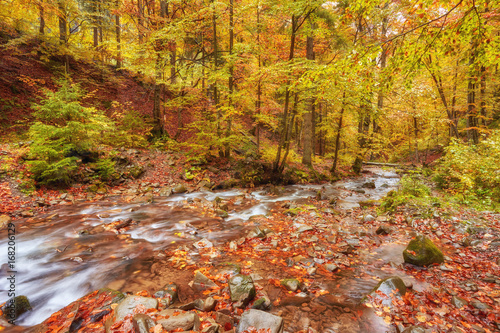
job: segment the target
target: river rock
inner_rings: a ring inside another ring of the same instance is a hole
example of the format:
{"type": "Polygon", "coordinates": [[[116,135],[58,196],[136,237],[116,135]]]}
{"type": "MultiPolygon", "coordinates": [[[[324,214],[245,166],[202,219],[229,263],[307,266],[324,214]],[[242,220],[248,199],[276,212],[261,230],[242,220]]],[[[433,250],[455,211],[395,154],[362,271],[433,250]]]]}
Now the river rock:
{"type": "Polygon", "coordinates": [[[334,264],[330,263],[328,264],[326,264],[325,267],[328,271],[332,272],[338,269],[338,266],[334,264]]]}
{"type": "Polygon", "coordinates": [[[236,331],[238,333],[246,331],[252,327],[257,330],[264,329],[269,329],[271,333],[282,333],[284,324],[282,318],[260,310],[250,309],[242,314],[241,319],[236,331]]]}
{"type": "Polygon", "coordinates": [[[476,309],[483,310],[488,310],[493,308],[487,304],[481,302],[477,300],[473,300],[471,303],[471,305],[475,307],[476,309]]]}
{"type": "Polygon", "coordinates": [[[225,331],[229,331],[234,325],[234,319],[230,316],[221,312],[217,311],[216,314],[215,321],[221,326],[222,326],[225,331]]]}
{"type": "Polygon", "coordinates": [[[293,292],[297,291],[299,289],[300,283],[297,279],[291,278],[287,279],[284,279],[280,281],[280,284],[289,290],[293,292]]]}
{"type": "Polygon", "coordinates": [[[9,320],[13,320],[14,321],[20,316],[28,311],[33,310],[28,299],[25,295],[15,296],[15,297],[8,300],[1,309],[3,313],[3,317],[9,320]]]}
{"type": "Polygon", "coordinates": [[[7,226],[11,221],[11,217],[7,215],[0,215],[0,229],[6,228],[7,226]]]}
{"type": "MultiPolygon", "coordinates": [[[[399,297],[405,296],[406,292],[406,286],[403,280],[397,276],[393,276],[385,279],[379,282],[373,289],[369,295],[375,299],[381,299],[383,304],[390,304],[392,295],[399,297]],[[385,295],[386,297],[381,296],[381,294],[385,295]]],[[[369,299],[366,297],[361,301],[366,301],[369,299]]]]}
{"type": "Polygon", "coordinates": [[[208,240],[209,239],[204,238],[203,239],[197,242],[193,243],[193,245],[196,249],[211,248],[213,247],[213,243],[208,240]]]}
{"type": "Polygon", "coordinates": [[[216,215],[223,218],[227,218],[229,215],[227,211],[222,209],[216,209],[216,215]]]}
{"type": "Polygon", "coordinates": [[[407,328],[401,333],[426,333],[426,329],[424,327],[418,326],[412,326],[407,328]]]}
{"type": "Polygon", "coordinates": [[[194,304],[194,308],[203,312],[213,311],[216,305],[217,305],[217,301],[213,298],[212,297],[208,297],[208,298],[204,300],[202,299],[198,299],[193,302],[194,304]]]}
{"type": "Polygon", "coordinates": [[[173,193],[183,193],[187,192],[187,188],[182,184],[177,184],[173,189],[173,193]]]}
{"type": "Polygon", "coordinates": [[[297,227],[297,232],[302,233],[302,232],[314,230],[313,227],[309,226],[310,225],[301,224],[297,226],[298,228],[297,227]]]}
{"type": "Polygon", "coordinates": [[[132,319],[134,328],[134,332],[139,333],[149,333],[151,328],[155,326],[155,322],[152,318],[145,314],[135,314],[132,319]]]}
{"type": "Polygon", "coordinates": [[[248,238],[266,238],[266,234],[258,227],[255,227],[254,229],[250,231],[247,235],[248,238]]]}
{"type": "Polygon", "coordinates": [[[367,182],[365,183],[361,186],[362,188],[375,189],[376,187],[374,182],[367,182]]]}
{"type": "Polygon", "coordinates": [[[375,217],[369,214],[365,214],[367,215],[364,215],[362,220],[364,221],[362,222],[373,222],[375,219],[375,217]]]}
{"type": "Polygon", "coordinates": [[[118,305],[115,309],[115,322],[123,320],[127,315],[132,314],[134,309],[139,305],[143,306],[147,309],[155,309],[158,307],[158,303],[157,299],[148,297],[136,296],[130,295],[132,296],[128,296],[121,302],[118,305]]]}
{"type": "Polygon", "coordinates": [[[231,301],[236,302],[237,307],[241,306],[245,306],[254,298],[256,294],[256,290],[251,276],[239,274],[232,277],[229,281],[229,286],[231,298],[231,301]]]}
{"type": "Polygon", "coordinates": [[[469,304],[466,300],[462,298],[457,296],[453,296],[451,300],[451,304],[455,306],[455,307],[459,309],[469,304]]]}
{"type": "Polygon", "coordinates": [[[161,303],[166,307],[170,306],[178,300],[178,288],[177,284],[173,283],[169,283],[162,288],[162,290],[157,291],[154,295],[155,298],[159,298],[161,303]]]}
{"type": "Polygon", "coordinates": [[[444,260],[444,256],[440,249],[429,239],[423,235],[419,235],[411,241],[403,252],[404,262],[412,264],[418,266],[428,266],[435,263],[438,264],[442,263],[444,260]]]}
{"type": "Polygon", "coordinates": [[[387,225],[382,225],[376,230],[376,234],[381,235],[387,235],[391,233],[392,231],[392,229],[387,225]]]}
{"type": "Polygon", "coordinates": [[[169,318],[158,320],[158,324],[161,324],[164,330],[169,331],[180,329],[184,331],[189,331],[191,330],[198,331],[200,327],[200,320],[197,314],[193,312],[180,311],[176,309],[168,309],[160,312],[159,315],[167,317],[169,318]]]}
{"type": "Polygon", "coordinates": [[[213,288],[218,287],[216,283],[211,280],[203,274],[201,272],[197,271],[194,278],[193,283],[193,288],[199,291],[201,291],[213,288]]]}
{"type": "Polygon", "coordinates": [[[264,310],[268,310],[271,306],[271,301],[268,296],[263,296],[256,300],[252,306],[253,309],[264,310]]]}

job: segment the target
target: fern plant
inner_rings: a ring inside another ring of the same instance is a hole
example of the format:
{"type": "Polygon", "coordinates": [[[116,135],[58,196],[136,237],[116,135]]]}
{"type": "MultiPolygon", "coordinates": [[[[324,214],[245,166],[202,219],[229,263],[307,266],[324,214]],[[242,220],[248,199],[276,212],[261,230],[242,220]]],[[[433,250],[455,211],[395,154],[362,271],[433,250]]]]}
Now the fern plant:
{"type": "Polygon", "coordinates": [[[95,108],[82,106],[80,102],[83,93],[79,86],[67,80],[61,80],[60,87],[57,91],[44,90],[45,98],[38,104],[32,106],[36,120],[30,128],[29,133],[32,142],[28,156],[32,160],[28,162],[35,179],[40,183],[51,185],[59,183],[68,184],[71,180],[78,166],[79,159],[75,156],[75,152],[80,153],[90,151],[100,142],[105,133],[113,130],[113,123],[95,108]]]}

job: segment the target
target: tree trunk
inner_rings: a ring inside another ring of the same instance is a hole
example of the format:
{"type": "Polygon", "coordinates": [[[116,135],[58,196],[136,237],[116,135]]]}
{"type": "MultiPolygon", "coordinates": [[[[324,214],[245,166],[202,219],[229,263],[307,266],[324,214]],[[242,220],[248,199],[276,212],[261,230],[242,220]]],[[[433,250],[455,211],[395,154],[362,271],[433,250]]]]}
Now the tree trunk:
{"type": "Polygon", "coordinates": [[[229,138],[231,134],[232,121],[232,117],[233,101],[234,77],[234,66],[232,63],[232,58],[234,42],[234,0],[230,0],[229,13],[229,53],[231,61],[229,72],[230,75],[228,81],[229,96],[228,97],[229,115],[227,116],[226,133],[226,139],[227,141],[225,145],[225,157],[228,158],[230,157],[230,149],[229,138]]]}
{"type": "Polygon", "coordinates": [[[66,46],[67,42],[67,18],[66,9],[62,1],[59,1],[58,6],[59,12],[59,35],[60,43],[66,46]]]}
{"type": "Polygon", "coordinates": [[[340,147],[340,141],[342,126],[344,110],[345,110],[345,91],[343,94],[342,104],[340,112],[340,114],[338,122],[337,134],[335,140],[335,145],[334,158],[331,169],[330,170],[331,174],[335,174],[336,172],[337,165],[338,161],[338,154],[340,147]]]}
{"type": "MultiPolygon", "coordinates": [[[[213,36],[212,45],[213,43],[213,58],[214,72],[216,72],[218,68],[218,56],[217,33],[217,26],[216,15],[215,0],[212,0],[213,10],[212,20],[213,36]]],[[[221,121],[222,116],[221,111],[219,105],[219,101],[217,85],[217,81],[214,79],[213,88],[213,99],[216,111],[216,116],[217,136],[220,140],[222,137],[221,121]]],[[[219,157],[224,157],[224,153],[223,148],[219,146],[219,157]]]]}
{"type": "Polygon", "coordinates": [[[119,1],[121,0],[116,0],[116,4],[115,25],[115,29],[117,48],[116,68],[118,68],[122,67],[121,42],[121,30],[120,26],[119,5],[119,1]]]}
{"type": "Polygon", "coordinates": [[[139,44],[142,44],[143,42],[143,32],[142,34],[143,28],[143,6],[142,1],[144,0],[137,0],[138,16],[138,36],[139,44]]]}
{"type": "MultiPolygon", "coordinates": [[[[282,130],[273,167],[273,171],[276,172],[280,170],[281,152],[282,148],[285,143],[285,138],[288,132],[288,111],[290,99],[290,93],[291,73],[289,73],[288,78],[286,82],[285,99],[284,104],[284,109],[282,123],[282,130]]],[[[297,18],[292,14],[292,31],[290,43],[290,47],[288,61],[290,62],[294,59],[294,54],[296,35],[297,18]]]]}
{"type": "Polygon", "coordinates": [[[484,66],[481,66],[481,70],[480,73],[481,77],[480,84],[480,113],[482,121],[482,126],[487,127],[486,103],[486,69],[484,66]]]}
{"type": "MultiPolygon", "coordinates": [[[[39,33],[40,35],[44,35],[45,29],[45,17],[44,8],[42,4],[40,4],[39,7],[40,22],[39,29],[39,33]]],[[[42,0],[41,2],[43,2],[42,0]]]]}
{"type": "MultiPolygon", "coordinates": [[[[380,82],[380,90],[378,91],[377,104],[377,113],[381,113],[384,105],[384,101],[383,82],[380,82]]],[[[386,67],[388,47],[383,44],[383,45],[380,57],[380,69],[381,75],[386,67]]],[[[385,15],[382,20],[381,36],[383,41],[385,41],[387,33],[388,18],[385,15]]],[[[377,122],[377,120],[374,116],[373,123],[373,133],[380,133],[380,127],[377,122]]]]}
{"type": "MultiPolygon", "coordinates": [[[[68,42],[67,16],[66,8],[65,7],[64,3],[60,0],[59,0],[58,4],[59,14],[59,34],[60,44],[66,46],[67,46],[68,42]]],[[[69,56],[67,50],[64,50],[64,58],[65,74],[68,75],[69,73],[69,56]]]]}
{"type": "MultiPolygon", "coordinates": [[[[307,110],[303,117],[304,117],[303,122],[303,149],[302,164],[309,166],[312,166],[312,159],[314,143],[314,134],[313,136],[314,128],[313,119],[315,98],[312,96],[307,99],[307,110]]],[[[307,36],[306,59],[313,61],[314,59],[314,40],[312,36],[307,36]]]]}
{"type": "Polygon", "coordinates": [[[419,163],[419,158],[418,141],[418,120],[416,116],[414,116],[413,119],[414,129],[415,147],[415,153],[416,163],[419,163]]]}
{"type": "Polygon", "coordinates": [[[457,138],[459,137],[457,126],[457,122],[448,106],[448,103],[444,91],[444,89],[441,77],[437,76],[432,69],[432,58],[429,54],[428,60],[430,64],[426,67],[430,74],[435,84],[444,107],[448,117],[453,135],[457,138]]]}
{"type": "Polygon", "coordinates": [[[292,139],[293,124],[297,113],[298,105],[298,95],[296,92],[294,95],[294,103],[291,112],[291,116],[290,123],[288,127],[288,129],[285,135],[285,142],[284,147],[285,151],[282,162],[279,166],[278,171],[280,173],[282,173],[286,164],[286,160],[289,153],[290,148],[290,144],[292,139]]]}
{"type": "Polygon", "coordinates": [[[153,136],[157,138],[161,137],[164,133],[164,129],[163,118],[161,112],[161,85],[159,82],[162,78],[161,56],[158,52],[155,69],[156,71],[156,75],[154,87],[154,95],[153,116],[154,126],[152,132],[153,136]]]}
{"type": "Polygon", "coordinates": [[[467,136],[469,144],[477,144],[478,142],[477,120],[475,99],[476,81],[474,66],[475,60],[475,43],[473,43],[473,48],[472,53],[469,59],[469,75],[468,84],[467,101],[468,105],[467,112],[467,136]]]}
{"type": "Polygon", "coordinates": [[[361,108],[358,126],[358,145],[360,152],[357,153],[355,160],[352,167],[354,172],[358,175],[361,171],[363,161],[365,152],[364,152],[366,144],[366,137],[368,134],[370,122],[370,116],[368,113],[368,106],[364,105],[361,108]]]}
{"type": "Polygon", "coordinates": [[[457,86],[458,84],[458,71],[459,61],[457,60],[454,77],[453,88],[453,92],[451,109],[450,130],[450,137],[452,137],[456,135],[456,138],[458,138],[458,113],[456,109],[457,86]],[[454,131],[455,129],[456,133],[454,131]]]}
{"type": "Polygon", "coordinates": [[[261,56],[261,48],[260,35],[261,31],[260,20],[260,9],[257,5],[257,33],[258,55],[258,75],[257,90],[256,113],[258,116],[256,123],[256,128],[255,132],[257,145],[257,154],[259,154],[260,148],[260,132],[261,128],[260,121],[259,117],[261,113],[262,95],[262,88],[261,69],[262,65],[261,56]]]}

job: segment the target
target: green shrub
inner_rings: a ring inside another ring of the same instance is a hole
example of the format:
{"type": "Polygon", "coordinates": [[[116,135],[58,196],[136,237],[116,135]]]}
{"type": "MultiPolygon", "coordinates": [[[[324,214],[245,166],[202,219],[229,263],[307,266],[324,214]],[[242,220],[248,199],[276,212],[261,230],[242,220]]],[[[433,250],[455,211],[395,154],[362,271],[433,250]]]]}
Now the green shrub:
{"type": "Polygon", "coordinates": [[[105,180],[114,180],[119,178],[120,176],[118,172],[116,171],[115,166],[115,162],[109,158],[104,158],[106,159],[101,159],[96,162],[95,165],[95,170],[96,170],[98,174],[100,179],[105,180]]]}
{"type": "Polygon", "coordinates": [[[45,89],[45,98],[38,104],[33,104],[34,114],[36,120],[29,129],[29,135],[32,141],[28,155],[30,170],[33,174],[35,180],[42,184],[47,184],[51,185],[60,183],[67,184],[71,181],[81,161],[76,155],[92,151],[96,145],[102,142],[102,138],[109,132],[113,130],[113,124],[108,118],[98,112],[95,108],[82,106],[79,101],[83,95],[79,87],[68,80],[60,81],[61,87],[55,92],[45,89]]]}
{"type": "Polygon", "coordinates": [[[437,171],[433,179],[439,187],[445,189],[452,194],[463,199],[462,201],[467,201],[480,200],[486,203],[492,201],[500,202],[500,170],[499,166],[500,156],[500,131],[495,130],[489,138],[476,145],[470,146],[455,140],[446,149],[446,154],[441,160],[437,171]]]}
{"type": "Polygon", "coordinates": [[[434,200],[430,197],[431,191],[429,187],[424,182],[423,178],[419,175],[404,175],[401,180],[399,189],[396,191],[390,191],[384,198],[381,204],[380,209],[383,211],[394,211],[397,207],[410,202],[416,205],[427,205],[432,204],[434,200]]]}
{"type": "Polygon", "coordinates": [[[137,111],[130,107],[125,106],[117,102],[113,102],[112,105],[115,111],[112,116],[116,123],[116,131],[109,133],[109,141],[115,146],[134,148],[142,148],[148,145],[147,139],[153,127],[150,117],[143,115],[137,111]]]}

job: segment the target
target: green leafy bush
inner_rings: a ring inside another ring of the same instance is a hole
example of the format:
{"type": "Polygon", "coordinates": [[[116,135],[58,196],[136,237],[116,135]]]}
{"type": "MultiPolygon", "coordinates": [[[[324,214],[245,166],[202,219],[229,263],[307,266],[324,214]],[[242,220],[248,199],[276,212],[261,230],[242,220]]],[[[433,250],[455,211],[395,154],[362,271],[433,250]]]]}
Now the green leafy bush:
{"type": "Polygon", "coordinates": [[[150,117],[146,116],[135,110],[131,106],[123,105],[118,102],[112,102],[112,106],[114,109],[112,116],[116,123],[116,131],[109,133],[109,141],[115,146],[135,148],[142,148],[148,145],[147,139],[153,127],[150,117]]]}
{"type": "Polygon", "coordinates": [[[55,92],[45,90],[45,98],[38,104],[33,104],[34,114],[36,120],[30,128],[29,135],[32,141],[28,155],[30,170],[33,174],[35,180],[42,184],[68,184],[73,177],[81,160],[77,155],[87,153],[93,150],[96,145],[102,142],[102,138],[109,132],[113,130],[113,124],[107,117],[99,113],[95,108],[81,106],[80,101],[83,95],[79,87],[68,80],[60,81],[61,87],[55,92]]]}
{"type": "Polygon", "coordinates": [[[489,138],[476,145],[470,146],[455,140],[446,149],[446,155],[441,159],[438,170],[433,179],[439,187],[447,190],[452,194],[473,200],[478,200],[487,202],[492,200],[500,203],[500,131],[495,130],[489,138]]]}
{"type": "Polygon", "coordinates": [[[419,175],[416,174],[412,175],[404,175],[400,182],[400,186],[397,191],[390,191],[383,200],[381,204],[381,211],[394,211],[398,207],[411,201],[414,205],[419,203],[424,205],[431,204],[432,200],[430,196],[431,192],[430,188],[425,184],[423,178],[419,175]]]}

